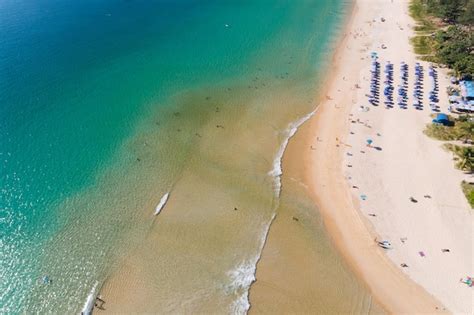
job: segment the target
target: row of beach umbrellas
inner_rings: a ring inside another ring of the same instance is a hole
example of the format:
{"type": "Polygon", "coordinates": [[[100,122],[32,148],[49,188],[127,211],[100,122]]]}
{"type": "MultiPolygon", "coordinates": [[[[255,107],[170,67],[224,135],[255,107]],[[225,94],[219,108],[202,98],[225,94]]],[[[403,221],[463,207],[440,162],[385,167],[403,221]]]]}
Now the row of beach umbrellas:
{"type": "Polygon", "coordinates": [[[439,107],[438,105],[439,101],[438,94],[439,90],[438,81],[438,75],[437,71],[434,67],[430,66],[428,70],[429,80],[430,78],[431,85],[429,93],[430,107],[432,111],[439,112],[439,107]]]}
{"type": "Polygon", "coordinates": [[[378,57],[377,55],[374,51],[371,55],[371,71],[370,92],[371,93],[367,94],[369,103],[370,103],[375,106],[378,106],[379,100],[379,91],[378,93],[380,82],[379,84],[380,74],[380,64],[378,61],[378,57]]]}
{"type": "Polygon", "coordinates": [[[393,64],[389,62],[385,63],[384,75],[385,73],[384,90],[385,101],[384,103],[387,108],[389,108],[393,107],[393,93],[394,89],[393,84],[393,64]]]}
{"type": "Polygon", "coordinates": [[[403,109],[407,109],[408,95],[408,75],[409,69],[408,64],[404,63],[406,62],[401,62],[400,69],[400,74],[401,72],[400,78],[402,83],[398,86],[398,99],[397,99],[399,107],[403,109]]]}
{"type": "Polygon", "coordinates": [[[422,110],[423,108],[423,80],[424,76],[423,71],[423,67],[418,61],[415,65],[415,74],[414,91],[413,96],[415,100],[413,104],[414,108],[418,110],[422,110]]]}

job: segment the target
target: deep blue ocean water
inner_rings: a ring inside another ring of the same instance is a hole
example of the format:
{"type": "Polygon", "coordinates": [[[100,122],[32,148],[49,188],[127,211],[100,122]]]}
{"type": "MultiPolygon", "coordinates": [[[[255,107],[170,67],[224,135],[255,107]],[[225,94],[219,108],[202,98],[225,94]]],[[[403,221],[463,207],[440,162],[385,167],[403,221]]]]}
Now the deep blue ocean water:
{"type": "MultiPolygon", "coordinates": [[[[35,310],[34,303],[28,301],[30,293],[48,272],[40,268],[45,246],[61,233],[65,235],[73,213],[83,211],[59,206],[82,191],[94,190],[101,175],[119,156],[124,142],[133,137],[137,129],[157,107],[172,107],[171,97],[184,90],[224,82],[244,82],[256,72],[255,61],[259,60],[268,76],[293,68],[285,61],[292,51],[297,59],[299,50],[305,52],[305,67],[298,69],[302,77],[307,76],[311,83],[316,82],[315,75],[340,20],[341,1],[324,0],[256,0],[228,1],[206,0],[167,0],[151,1],[129,0],[86,0],[82,1],[58,0],[5,0],[0,3],[0,305],[0,313],[13,313],[35,310]],[[309,43],[309,38],[318,40],[309,43]]],[[[81,293],[76,300],[80,306],[85,297],[81,293]]],[[[102,211],[90,204],[91,211],[102,211]]]]}

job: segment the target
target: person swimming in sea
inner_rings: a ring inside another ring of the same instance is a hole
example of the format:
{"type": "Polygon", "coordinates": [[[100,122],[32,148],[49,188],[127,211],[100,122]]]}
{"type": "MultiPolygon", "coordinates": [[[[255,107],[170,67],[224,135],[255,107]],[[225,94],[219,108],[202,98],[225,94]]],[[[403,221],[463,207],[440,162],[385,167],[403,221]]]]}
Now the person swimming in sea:
{"type": "Polygon", "coordinates": [[[42,284],[46,284],[48,285],[52,284],[53,281],[52,280],[48,275],[44,275],[41,279],[42,284]]]}

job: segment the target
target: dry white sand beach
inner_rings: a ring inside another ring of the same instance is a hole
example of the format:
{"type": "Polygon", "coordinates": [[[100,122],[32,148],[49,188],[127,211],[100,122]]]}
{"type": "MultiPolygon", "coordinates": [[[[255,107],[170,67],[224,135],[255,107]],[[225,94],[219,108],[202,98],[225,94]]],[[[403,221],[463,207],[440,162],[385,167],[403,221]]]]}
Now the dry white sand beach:
{"type": "MultiPolygon", "coordinates": [[[[353,16],[341,48],[334,58],[333,79],[327,90],[327,101],[323,102],[316,116],[309,121],[310,129],[306,144],[316,149],[306,151],[307,179],[334,242],[350,264],[366,283],[376,298],[390,312],[399,313],[444,312],[473,314],[474,290],[459,282],[460,277],[473,275],[473,214],[459,185],[466,175],[455,169],[452,154],[444,150],[441,142],[433,140],[423,134],[426,123],[431,122],[430,109],[425,99],[423,110],[416,110],[412,105],[414,66],[417,60],[409,41],[413,33],[414,22],[408,14],[408,0],[377,1],[373,0],[356,0],[353,16]],[[399,81],[400,62],[405,61],[410,68],[408,109],[403,110],[396,105],[389,110],[382,105],[375,107],[367,103],[370,75],[370,54],[374,50],[380,57],[382,74],[385,61],[394,63],[395,88],[399,81]],[[374,238],[392,242],[393,249],[383,250],[376,245],[374,238]],[[372,148],[365,146],[368,138],[374,141],[372,148]],[[366,112],[360,110],[360,105],[369,106],[370,110],[366,112]],[[409,201],[413,196],[418,202],[409,201]],[[366,200],[361,199],[361,195],[367,196],[366,200]]],[[[441,109],[445,112],[447,103],[446,86],[448,82],[446,70],[439,73],[441,109]]],[[[422,62],[426,70],[429,64],[422,62]]]]}

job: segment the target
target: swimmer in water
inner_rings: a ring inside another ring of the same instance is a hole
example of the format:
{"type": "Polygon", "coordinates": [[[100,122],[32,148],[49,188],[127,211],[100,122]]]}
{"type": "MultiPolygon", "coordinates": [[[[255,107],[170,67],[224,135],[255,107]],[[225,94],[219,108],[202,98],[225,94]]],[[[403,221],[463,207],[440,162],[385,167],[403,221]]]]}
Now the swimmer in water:
{"type": "Polygon", "coordinates": [[[52,279],[50,279],[48,275],[44,275],[41,280],[42,280],[42,283],[45,284],[52,284],[52,279]]]}

